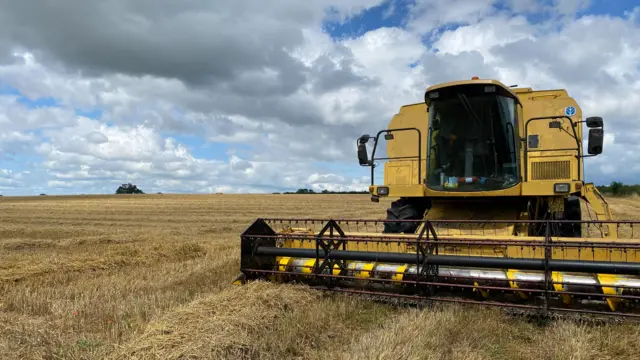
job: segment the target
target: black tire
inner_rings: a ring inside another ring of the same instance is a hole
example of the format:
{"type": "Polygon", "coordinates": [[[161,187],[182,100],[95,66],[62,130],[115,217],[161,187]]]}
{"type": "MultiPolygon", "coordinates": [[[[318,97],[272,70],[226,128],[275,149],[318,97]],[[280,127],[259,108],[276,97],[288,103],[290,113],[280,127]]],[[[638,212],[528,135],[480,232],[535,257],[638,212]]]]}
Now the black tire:
{"type": "MultiPolygon", "coordinates": [[[[427,203],[422,199],[412,200],[405,198],[400,198],[392,203],[390,208],[387,211],[387,220],[420,220],[422,219],[427,208],[427,203]]],[[[383,233],[414,233],[417,229],[420,223],[397,222],[388,222],[384,224],[383,233]]]]}
{"type": "MultiPolygon", "coordinates": [[[[570,196],[564,200],[564,215],[565,220],[579,221],[582,219],[581,214],[581,209],[580,198],[576,196],[570,196]]],[[[581,227],[581,223],[564,223],[561,227],[561,237],[582,237],[581,227]]]]}

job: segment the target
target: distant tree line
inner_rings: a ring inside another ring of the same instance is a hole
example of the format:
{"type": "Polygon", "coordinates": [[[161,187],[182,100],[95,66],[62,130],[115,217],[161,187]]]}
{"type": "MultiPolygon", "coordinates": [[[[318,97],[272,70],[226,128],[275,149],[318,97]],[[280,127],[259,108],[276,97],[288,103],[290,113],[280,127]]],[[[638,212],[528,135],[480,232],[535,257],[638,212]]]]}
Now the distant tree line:
{"type": "MultiPolygon", "coordinates": [[[[312,189],[305,189],[301,188],[294,192],[284,192],[281,194],[367,194],[370,192],[366,191],[330,191],[325,189],[320,192],[317,192],[312,189]]],[[[280,194],[282,193],[276,192],[272,193],[275,194],[280,194]]]]}
{"type": "MultiPolygon", "coordinates": [[[[640,195],[640,184],[632,185],[627,185],[618,181],[613,181],[608,185],[600,185],[596,186],[600,192],[609,196],[627,196],[635,194],[640,195]]],[[[312,189],[301,188],[294,192],[275,192],[272,194],[368,194],[368,191],[334,191],[324,190],[317,192],[312,189]]],[[[118,194],[144,194],[144,192],[135,185],[130,183],[126,184],[119,186],[115,193],[118,194]]],[[[41,196],[45,196],[44,192],[41,196]]]]}
{"type": "MultiPolygon", "coordinates": [[[[628,196],[634,194],[640,195],[640,184],[634,185],[627,185],[617,181],[613,181],[608,185],[600,185],[596,186],[601,193],[611,196],[628,196]]],[[[317,192],[312,189],[301,188],[294,192],[283,192],[282,194],[368,194],[368,191],[336,191],[322,190],[321,192],[317,192]]],[[[281,194],[280,192],[275,192],[272,194],[281,194]]]]}
{"type": "Polygon", "coordinates": [[[604,185],[596,186],[601,193],[612,196],[627,196],[631,195],[636,194],[640,195],[640,184],[632,185],[627,185],[617,181],[613,181],[608,185],[604,185]]]}
{"type": "MultiPolygon", "coordinates": [[[[636,185],[627,185],[617,181],[613,181],[610,185],[598,185],[597,187],[599,191],[605,194],[615,196],[626,196],[634,194],[640,194],[640,184],[636,185]]],[[[321,192],[317,192],[312,189],[301,188],[294,192],[283,192],[283,194],[368,194],[368,191],[336,191],[322,190],[321,192]]],[[[274,192],[274,194],[281,194],[278,192],[274,192]]]]}

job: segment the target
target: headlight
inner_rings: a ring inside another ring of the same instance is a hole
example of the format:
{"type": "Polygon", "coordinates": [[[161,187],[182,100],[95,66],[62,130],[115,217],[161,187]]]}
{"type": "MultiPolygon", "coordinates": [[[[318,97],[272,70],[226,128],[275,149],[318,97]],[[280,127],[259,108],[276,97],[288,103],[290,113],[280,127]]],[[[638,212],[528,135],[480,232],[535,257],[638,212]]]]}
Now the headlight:
{"type": "Polygon", "coordinates": [[[554,184],[554,192],[559,193],[566,193],[570,192],[570,184],[568,183],[558,183],[554,184]]]}
{"type": "Polygon", "coordinates": [[[388,195],[389,192],[389,188],[387,187],[378,187],[377,190],[377,194],[380,195],[388,195]]]}

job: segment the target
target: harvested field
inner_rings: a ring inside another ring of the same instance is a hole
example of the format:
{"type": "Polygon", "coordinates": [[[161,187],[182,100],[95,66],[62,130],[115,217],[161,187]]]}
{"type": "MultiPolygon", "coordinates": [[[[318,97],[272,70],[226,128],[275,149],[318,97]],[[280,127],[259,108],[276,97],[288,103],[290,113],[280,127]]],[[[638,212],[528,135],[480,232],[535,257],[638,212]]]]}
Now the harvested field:
{"type": "MultiPolygon", "coordinates": [[[[0,203],[0,359],[279,359],[288,358],[413,359],[640,359],[640,325],[587,325],[561,321],[545,327],[507,316],[498,310],[448,306],[422,310],[393,307],[356,298],[324,294],[286,285],[255,283],[241,288],[230,285],[239,269],[239,234],[257,217],[325,217],[382,218],[389,202],[371,203],[366,195],[162,195],[1,198],[0,203]]],[[[616,218],[640,219],[639,198],[610,199],[616,218]]]]}

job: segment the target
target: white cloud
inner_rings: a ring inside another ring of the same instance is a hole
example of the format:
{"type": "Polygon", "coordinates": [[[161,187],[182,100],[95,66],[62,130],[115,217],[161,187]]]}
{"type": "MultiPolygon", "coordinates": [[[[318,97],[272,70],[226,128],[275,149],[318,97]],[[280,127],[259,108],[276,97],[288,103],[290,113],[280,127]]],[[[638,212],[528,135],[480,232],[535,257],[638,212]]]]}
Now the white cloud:
{"type": "Polygon", "coordinates": [[[323,190],[332,191],[366,191],[369,185],[368,179],[364,178],[350,180],[341,175],[331,174],[324,174],[314,173],[308,177],[307,182],[310,186],[310,188],[317,192],[322,192],[323,190]]]}
{"type": "Polygon", "coordinates": [[[498,61],[495,56],[492,50],[496,47],[519,41],[525,39],[535,39],[535,35],[536,31],[535,27],[528,23],[525,17],[521,16],[510,17],[504,16],[497,16],[488,21],[483,21],[474,25],[461,27],[455,30],[445,31],[434,44],[440,53],[458,55],[465,52],[477,51],[482,56],[485,62],[494,63],[498,61]]]}

